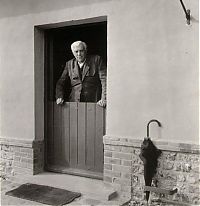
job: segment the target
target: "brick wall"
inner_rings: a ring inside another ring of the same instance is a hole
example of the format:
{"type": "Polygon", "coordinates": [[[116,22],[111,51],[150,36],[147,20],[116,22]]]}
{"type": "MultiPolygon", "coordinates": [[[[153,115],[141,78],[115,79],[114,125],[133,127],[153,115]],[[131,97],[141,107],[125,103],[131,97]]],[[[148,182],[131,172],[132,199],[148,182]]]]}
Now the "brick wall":
{"type": "MultiPolygon", "coordinates": [[[[158,149],[161,149],[162,153],[158,161],[157,173],[154,178],[154,182],[157,182],[157,187],[170,190],[175,188],[179,189],[177,193],[173,195],[165,195],[151,192],[151,201],[161,199],[172,201],[178,201],[184,203],[200,204],[199,187],[200,178],[199,165],[200,161],[199,154],[199,146],[197,145],[184,144],[155,141],[154,142],[158,149]]],[[[105,136],[104,139],[104,181],[110,184],[122,194],[130,197],[132,200],[141,202],[144,201],[144,188],[143,163],[139,157],[142,140],[137,140],[126,138],[120,138],[105,136]]]]}
{"type": "MultiPolygon", "coordinates": [[[[162,150],[162,154],[159,159],[158,164],[157,173],[153,180],[157,180],[157,187],[164,189],[172,189],[177,188],[178,192],[172,196],[159,194],[151,192],[151,200],[162,198],[187,203],[200,204],[199,188],[200,178],[199,166],[200,162],[199,153],[200,150],[198,145],[183,144],[175,143],[170,143],[158,141],[153,141],[157,148],[162,150]]],[[[104,139],[104,181],[110,184],[120,193],[131,198],[132,200],[141,202],[144,201],[144,188],[143,163],[139,157],[142,140],[138,140],[126,138],[116,138],[105,136],[104,139]]],[[[44,161],[44,146],[42,141],[35,141],[11,140],[0,139],[1,155],[0,165],[1,177],[12,176],[18,174],[36,174],[43,171],[44,161]]]]}
{"type": "Polygon", "coordinates": [[[43,171],[44,157],[43,141],[34,141],[20,140],[12,139],[6,140],[2,138],[0,141],[1,154],[0,161],[0,166],[1,178],[7,178],[7,177],[16,175],[21,174],[36,174],[42,171],[43,171]]]}

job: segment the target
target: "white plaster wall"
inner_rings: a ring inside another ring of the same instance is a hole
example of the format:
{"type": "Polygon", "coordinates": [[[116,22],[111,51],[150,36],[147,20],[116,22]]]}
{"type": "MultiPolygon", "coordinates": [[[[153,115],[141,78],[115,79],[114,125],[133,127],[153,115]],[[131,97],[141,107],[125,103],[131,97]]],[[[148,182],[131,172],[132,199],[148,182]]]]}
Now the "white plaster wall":
{"type": "Polygon", "coordinates": [[[4,11],[0,20],[0,49],[1,59],[0,63],[1,73],[0,77],[1,107],[1,136],[6,137],[26,138],[35,139],[34,120],[34,56],[33,45],[34,33],[33,26],[37,25],[82,19],[107,15],[108,19],[108,94],[107,117],[107,134],[115,136],[139,138],[146,136],[146,125],[149,120],[155,118],[162,122],[163,127],[159,131],[152,123],[151,132],[151,137],[173,141],[198,143],[198,109],[199,105],[198,98],[198,17],[198,0],[191,1],[187,0],[183,1],[191,11],[194,19],[190,26],[186,26],[185,17],[179,1],[157,0],[109,0],[105,1],[87,0],[84,5],[82,0],[70,1],[58,0],[45,1],[47,0],[35,1],[29,0],[7,1],[1,0],[0,4],[4,2],[4,11]],[[12,14],[11,9],[14,9],[12,14]]]}
{"type": "Polygon", "coordinates": [[[24,138],[33,138],[34,124],[34,109],[33,105],[34,99],[34,86],[33,82],[34,78],[33,38],[33,26],[29,24],[26,17],[22,18],[14,18],[4,19],[0,21],[0,42],[1,48],[0,53],[1,57],[0,72],[0,84],[1,106],[1,123],[0,125],[1,137],[24,138]]]}
{"type": "MultiPolygon", "coordinates": [[[[108,123],[108,128],[107,133],[114,135],[141,137],[146,136],[146,125],[149,120],[155,118],[161,121],[163,127],[161,131],[151,130],[152,137],[155,136],[165,140],[178,141],[198,141],[198,40],[198,23],[193,21],[191,27],[186,26],[182,8],[179,1],[172,1],[161,0],[157,1],[133,1],[129,4],[122,0],[117,11],[110,16],[109,37],[109,68],[108,123]]],[[[198,1],[184,1],[189,8],[196,19],[198,19],[198,1]]]]}

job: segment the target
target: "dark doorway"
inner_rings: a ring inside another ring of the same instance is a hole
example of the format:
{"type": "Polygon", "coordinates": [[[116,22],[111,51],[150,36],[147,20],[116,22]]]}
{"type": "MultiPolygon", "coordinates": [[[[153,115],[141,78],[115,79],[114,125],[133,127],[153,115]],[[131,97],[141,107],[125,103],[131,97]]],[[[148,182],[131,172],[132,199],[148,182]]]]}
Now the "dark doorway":
{"type": "Polygon", "coordinates": [[[66,61],[70,60],[70,59],[74,58],[71,49],[71,44],[75,41],[79,40],[83,41],[87,44],[88,48],[88,54],[96,54],[102,57],[105,64],[107,61],[107,22],[101,22],[99,23],[94,23],[63,27],[62,28],[50,29],[46,31],[47,47],[48,54],[47,56],[48,60],[47,60],[50,65],[47,67],[53,67],[51,76],[50,78],[52,82],[51,83],[52,88],[49,88],[48,99],[55,100],[55,87],[58,80],[61,75],[65,65],[66,61]]]}
{"type": "Polygon", "coordinates": [[[83,24],[45,30],[45,132],[46,154],[45,166],[47,170],[84,176],[102,179],[103,175],[103,136],[105,133],[105,108],[100,107],[94,103],[89,103],[67,102],[62,106],[56,105],[55,100],[55,90],[56,84],[61,75],[67,60],[73,59],[73,55],[71,51],[71,44],[75,41],[79,40],[83,41],[88,45],[88,54],[98,54],[106,64],[107,60],[107,21],[83,24]]]}

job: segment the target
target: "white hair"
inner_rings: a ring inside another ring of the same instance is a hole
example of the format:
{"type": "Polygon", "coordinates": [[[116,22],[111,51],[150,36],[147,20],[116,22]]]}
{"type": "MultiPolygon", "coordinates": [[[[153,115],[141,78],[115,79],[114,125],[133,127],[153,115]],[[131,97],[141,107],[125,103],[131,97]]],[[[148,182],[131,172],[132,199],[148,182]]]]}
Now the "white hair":
{"type": "Polygon", "coordinates": [[[76,41],[71,44],[71,49],[73,53],[74,48],[80,45],[82,45],[85,51],[86,49],[87,51],[87,46],[85,42],[80,41],[76,41]]]}

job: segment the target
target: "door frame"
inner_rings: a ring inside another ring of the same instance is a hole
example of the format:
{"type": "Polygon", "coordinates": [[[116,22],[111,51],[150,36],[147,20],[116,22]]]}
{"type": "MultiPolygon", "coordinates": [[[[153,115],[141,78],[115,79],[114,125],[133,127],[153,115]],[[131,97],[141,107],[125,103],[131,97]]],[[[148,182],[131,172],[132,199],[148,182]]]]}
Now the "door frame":
{"type": "Polygon", "coordinates": [[[43,140],[44,142],[44,168],[46,164],[47,155],[46,148],[46,142],[47,136],[46,138],[47,130],[46,132],[47,124],[47,120],[45,115],[46,113],[45,109],[46,111],[47,95],[47,79],[46,72],[47,65],[45,53],[45,31],[49,29],[77,25],[92,23],[104,22],[107,21],[107,16],[98,16],[100,17],[88,18],[89,19],[74,20],[56,23],[37,25],[34,26],[34,93],[34,106],[35,122],[34,120],[35,128],[35,139],[38,140],[43,140]]]}

